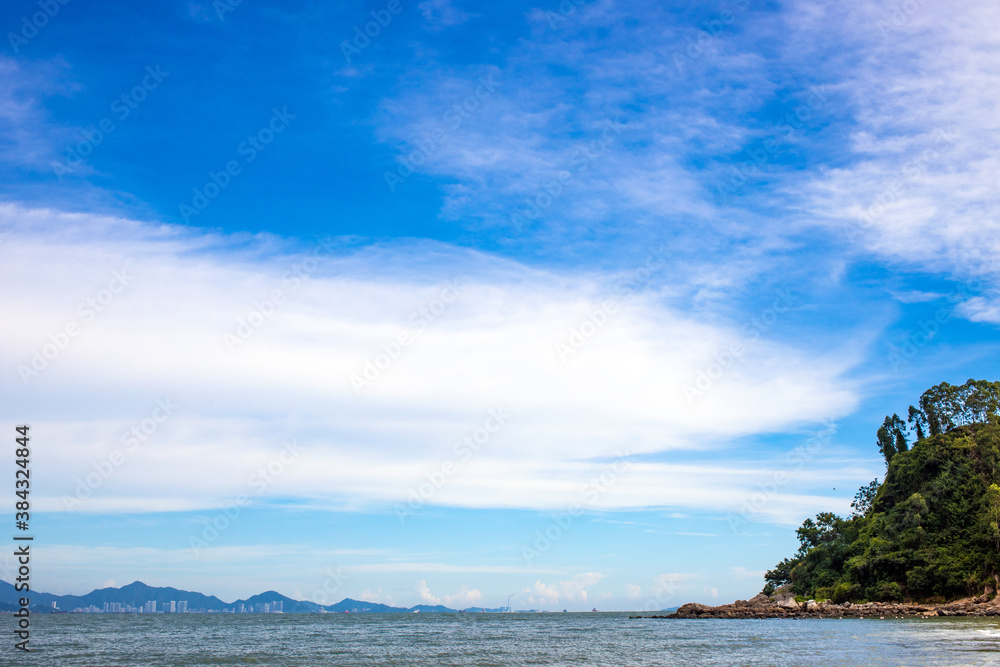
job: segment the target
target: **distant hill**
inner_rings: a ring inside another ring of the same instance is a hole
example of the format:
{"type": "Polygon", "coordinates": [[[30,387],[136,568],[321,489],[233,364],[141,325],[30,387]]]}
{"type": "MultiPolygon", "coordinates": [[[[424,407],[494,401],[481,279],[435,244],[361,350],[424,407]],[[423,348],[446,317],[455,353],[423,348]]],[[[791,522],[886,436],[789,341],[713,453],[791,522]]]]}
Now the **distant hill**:
{"type": "MultiPolygon", "coordinates": [[[[119,603],[137,608],[141,607],[148,601],[156,601],[158,610],[163,610],[163,604],[172,601],[188,601],[188,611],[216,611],[223,612],[238,611],[241,605],[250,612],[258,604],[281,602],[283,613],[410,613],[416,611],[424,613],[457,613],[457,610],[440,605],[419,605],[409,608],[395,607],[383,604],[347,598],[335,604],[323,606],[313,602],[295,600],[274,591],[267,591],[229,604],[216,597],[169,587],[152,587],[137,581],[120,588],[109,588],[97,589],[84,595],[56,595],[35,591],[29,593],[32,611],[51,612],[51,602],[56,602],[58,610],[67,611],[94,606],[102,610],[105,603],[119,603]]],[[[24,594],[17,592],[12,584],[0,580],[0,611],[14,611],[19,608],[18,601],[24,594]]]]}
{"type": "Polygon", "coordinates": [[[410,609],[390,606],[378,603],[354,600],[346,597],[343,601],[330,605],[324,608],[330,612],[338,612],[363,613],[367,612],[380,613],[405,613],[414,609],[410,609]]]}
{"type": "Polygon", "coordinates": [[[418,611],[424,613],[449,613],[457,611],[440,605],[418,605],[410,608],[410,611],[418,611]]]}
{"type": "Polygon", "coordinates": [[[322,606],[316,603],[305,601],[298,601],[273,591],[269,591],[252,596],[244,600],[237,600],[225,607],[238,610],[241,604],[247,608],[252,610],[256,604],[272,604],[276,602],[282,602],[282,611],[285,613],[315,613],[319,612],[322,606]]]}

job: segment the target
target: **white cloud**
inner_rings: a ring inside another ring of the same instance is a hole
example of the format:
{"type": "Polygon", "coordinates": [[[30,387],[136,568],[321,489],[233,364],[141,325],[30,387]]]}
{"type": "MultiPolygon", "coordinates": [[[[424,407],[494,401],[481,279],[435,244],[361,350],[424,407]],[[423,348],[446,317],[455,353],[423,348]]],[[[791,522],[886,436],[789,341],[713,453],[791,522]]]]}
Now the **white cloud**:
{"type": "Polygon", "coordinates": [[[393,597],[393,596],[383,591],[381,587],[377,587],[374,591],[370,589],[365,589],[360,593],[360,601],[375,602],[385,604],[392,606],[398,606],[393,597]]]}
{"type": "Polygon", "coordinates": [[[465,584],[457,594],[443,596],[444,605],[455,608],[463,608],[475,605],[480,604],[483,598],[483,593],[479,590],[474,588],[470,589],[465,584]]]}
{"type": "Polygon", "coordinates": [[[695,585],[698,575],[691,573],[664,573],[654,577],[651,590],[644,606],[648,610],[657,610],[679,605],[678,601],[690,596],[695,589],[695,585]]]}
{"type": "Polygon", "coordinates": [[[1000,254],[1000,170],[998,130],[1000,126],[1000,55],[993,26],[1000,17],[1000,8],[994,2],[975,0],[956,5],[933,3],[854,3],[849,9],[838,3],[822,3],[821,20],[792,20],[793,30],[804,37],[821,32],[855,44],[858,63],[839,72],[856,126],[847,164],[813,175],[803,190],[811,216],[860,244],[866,251],[905,267],[944,272],[960,278],[985,275],[995,282],[999,270],[996,259],[1000,254]]]}
{"type": "MultiPolygon", "coordinates": [[[[696,235],[706,251],[704,229],[727,229],[729,240],[750,235],[760,240],[755,224],[738,227],[711,201],[712,183],[690,165],[690,154],[734,150],[748,134],[747,129],[712,116],[720,107],[727,116],[758,105],[754,91],[775,87],[759,74],[763,60],[737,51],[727,39],[712,40],[715,48],[682,73],[674,64],[690,29],[677,26],[657,9],[590,3],[554,29],[542,10],[530,13],[530,34],[510,49],[501,68],[473,68],[423,63],[408,74],[409,83],[384,102],[378,121],[380,136],[422,173],[444,176],[448,182],[442,216],[463,225],[507,228],[514,242],[527,231],[512,224],[512,214],[520,214],[533,242],[542,240],[546,253],[612,234],[616,244],[604,244],[612,254],[625,239],[672,238],[696,235]],[[478,102],[473,98],[459,117],[450,111],[474,93],[480,76],[492,76],[497,84],[478,102]],[[715,77],[711,84],[684,78],[702,66],[710,66],[715,77]],[[552,76],[553,67],[574,75],[552,76]]],[[[730,256],[744,250],[719,234],[718,242],[729,247],[730,256]]]]}
{"type": "Polygon", "coordinates": [[[520,600],[529,604],[550,605],[558,604],[560,595],[559,591],[555,587],[544,584],[541,580],[538,580],[530,587],[525,588],[521,593],[520,600]]]}
{"type": "Polygon", "coordinates": [[[909,290],[909,291],[894,293],[891,295],[897,300],[905,304],[930,302],[944,298],[948,295],[940,293],[915,290],[909,290]]]}
{"type": "Polygon", "coordinates": [[[608,576],[602,573],[592,572],[575,574],[570,580],[560,581],[556,584],[548,584],[539,579],[530,587],[523,588],[518,600],[534,605],[536,604],[543,607],[557,605],[561,600],[565,603],[576,603],[582,605],[588,603],[588,593],[586,589],[595,585],[608,576]]]}
{"type": "MultiPolygon", "coordinates": [[[[772,270],[782,256],[802,268],[802,238],[840,253],[845,237],[862,253],[899,266],[960,277],[985,276],[996,286],[1000,248],[1000,164],[997,126],[1000,115],[1000,56],[993,29],[1000,11],[990,0],[976,0],[957,7],[936,3],[826,2],[791,3],[781,12],[741,11],[723,34],[711,36],[693,59],[683,55],[701,26],[651,19],[656,10],[644,6],[646,21],[634,21],[632,7],[588,4],[554,29],[540,10],[531,15],[531,34],[510,50],[500,71],[422,65],[385,105],[378,122],[380,137],[404,155],[424,155],[419,171],[447,179],[443,216],[462,224],[507,227],[512,245],[527,238],[550,254],[615,238],[602,246],[611,254],[669,236],[676,253],[677,273],[711,289],[772,270]],[[771,116],[777,104],[792,112],[810,90],[823,95],[811,118],[788,135],[779,132],[779,149],[735,199],[715,196],[736,162],[744,161],[752,143],[776,132],[758,116],[771,116]],[[495,73],[498,89],[454,127],[445,114],[472,93],[480,74],[495,73]],[[529,208],[528,199],[541,207],[526,236],[511,226],[511,214],[529,208]],[[447,136],[427,152],[420,149],[438,130],[447,136]],[[774,43],[776,53],[761,53],[758,39],[774,43]],[[551,76],[553,64],[574,76],[551,76]]],[[[820,262],[837,262],[828,252],[817,252],[820,262]]]]}
{"type": "MultiPolygon", "coordinates": [[[[62,63],[30,62],[0,55],[0,145],[3,149],[0,153],[0,160],[35,169],[50,171],[49,163],[62,147],[57,142],[70,139],[69,133],[64,129],[47,125],[47,113],[41,97],[71,90],[76,86],[60,79],[61,70],[66,66],[62,63]]],[[[75,136],[76,141],[83,140],[82,133],[75,136]]]]}
{"type": "Polygon", "coordinates": [[[975,322],[985,322],[995,324],[1000,324],[1000,299],[993,295],[992,298],[984,297],[973,297],[958,306],[958,312],[968,319],[975,322]]]}
{"type": "Polygon", "coordinates": [[[601,573],[593,572],[575,574],[572,579],[568,581],[559,581],[559,588],[562,593],[569,602],[575,602],[586,603],[588,599],[588,593],[586,589],[595,585],[608,576],[601,573]]]}
{"type": "Polygon", "coordinates": [[[420,580],[416,586],[416,590],[420,598],[424,603],[432,605],[440,604],[441,601],[439,597],[433,595],[425,580],[420,580]]]}
{"type": "Polygon", "coordinates": [[[462,585],[461,590],[457,593],[453,595],[436,596],[432,594],[430,589],[425,580],[420,580],[417,585],[416,589],[422,602],[429,605],[437,605],[442,604],[447,607],[456,608],[466,608],[475,605],[481,601],[483,597],[482,592],[477,589],[469,589],[467,585],[462,585]]]}
{"type": "Polygon", "coordinates": [[[432,30],[439,30],[462,24],[469,19],[472,15],[454,6],[453,0],[425,0],[418,4],[426,26],[432,30]]]}
{"type": "Polygon", "coordinates": [[[400,572],[443,573],[477,573],[500,574],[521,574],[560,573],[560,570],[547,570],[531,567],[480,564],[476,565],[458,565],[447,563],[423,562],[397,562],[361,564],[352,566],[351,571],[361,573],[396,573],[400,572]]]}
{"type": "MultiPolygon", "coordinates": [[[[703,320],[677,310],[651,292],[624,299],[582,349],[563,363],[555,349],[613,292],[616,277],[595,273],[577,278],[442,245],[370,248],[322,256],[314,267],[308,251],[292,252],[274,238],[219,237],[179,228],[7,206],[0,208],[0,222],[9,232],[0,306],[19,315],[0,322],[0,359],[11,370],[2,380],[12,418],[30,418],[50,432],[54,444],[36,455],[47,470],[37,489],[39,508],[60,510],[82,485],[91,492],[78,511],[155,511],[217,507],[245,493],[257,505],[289,497],[332,509],[402,501],[448,461],[460,469],[432,495],[435,505],[563,509],[579,497],[581,484],[603,472],[620,449],[633,455],[718,448],[726,441],[843,415],[855,405],[854,387],[843,379],[856,357],[761,338],[692,405],[682,391],[722,351],[743,338],[740,324],[703,320]],[[350,379],[407,330],[413,340],[369,387],[356,394],[350,379]],[[453,445],[482,426],[492,408],[510,417],[471,460],[464,461],[453,445]],[[231,353],[225,341],[256,309],[274,312],[231,353]],[[40,373],[23,384],[16,371],[44,351],[54,354],[40,373]],[[461,278],[460,296],[435,315],[445,282],[461,278]],[[167,419],[153,423],[158,399],[178,406],[167,419]],[[128,285],[113,296],[108,289],[115,273],[126,270],[128,285]],[[149,428],[146,439],[128,448],[130,430],[149,428]],[[297,287],[291,275],[313,265],[312,271],[297,287]],[[86,301],[95,299],[100,311],[88,322],[86,301]],[[280,305],[263,303],[281,289],[280,305]],[[298,454],[282,453],[293,439],[298,454]],[[70,323],[79,327],[77,336],[65,334],[70,323]]],[[[704,464],[635,463],[594,507],[736,507],[764,471],[730,467],[708,454],[704,464]]]]}

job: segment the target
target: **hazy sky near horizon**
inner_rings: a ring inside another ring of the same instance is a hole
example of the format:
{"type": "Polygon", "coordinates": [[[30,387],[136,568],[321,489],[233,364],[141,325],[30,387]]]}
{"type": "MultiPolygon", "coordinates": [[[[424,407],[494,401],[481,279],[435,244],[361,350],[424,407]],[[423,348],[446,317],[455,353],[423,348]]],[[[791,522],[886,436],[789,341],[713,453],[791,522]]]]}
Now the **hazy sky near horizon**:
{"type": "MultiPolygon", "coordinates": [[[[846,514],[857,487],[885,473],[873,436],[885,414],[902,413],[931,384],[998,378],[1000,155],[999,7],[993,2],[635,2],[463,3],[447,0],[330,3],[243,1],[133,3],[17,0],[0,9],[0,249],[0,365],[0,405],[12,444],[14,424],[31,424],[35,586],[57,594],[137,580],[236,599],[270,588],[299,599],[500,607],[563,609],[647,609],[750,597],[761,589],[763,572],[796,548],[794,527],[820,510],[846,514]]],[[[0,491],[0,508],[13,520],[13,483],[0,491]]],[[[13,480],[13,446],[0,471],[13,480]]]]}

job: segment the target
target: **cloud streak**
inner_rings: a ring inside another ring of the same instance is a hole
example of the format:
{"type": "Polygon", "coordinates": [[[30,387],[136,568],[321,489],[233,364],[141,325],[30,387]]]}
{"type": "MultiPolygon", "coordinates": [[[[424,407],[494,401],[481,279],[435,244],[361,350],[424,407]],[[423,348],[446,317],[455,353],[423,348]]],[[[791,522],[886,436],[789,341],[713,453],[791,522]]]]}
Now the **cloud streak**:
{"type": "MultiPolygon", "coordinates": [[[[93,495],[80,511],[168,511],[217,506],[244,492],[287,441],[295,440],[302,456],[252,502],[302,502],[346,509],[404,501],[406,492],[458,452],[457,445],[500,404],[510,421],[432,500],[436,504],[458,507],[560,508],[626,444],[631,455],[716,449],[731,440],[813,422],[850,411],[857,398],[844,377],[851,361],[764,338],[692,407],[681,389],[735,334],[733,327],[683,314],[653,293],[632,296],[568,364],[560,360],[555,346],[610,290],[616,277],[598,273],[573,277],[443,245],[433,246],[439,260],[431,270],[423,260],[427,249],[402,244],[348,249],[322,256],[321,266],[307,276],[274,314],[238,350],[228,350],[223,337],[259,298],[282,284],[289,267],[301,263],[309,250],[282,248],[272,239],[229,238],[137,222],[7,207],[2,210],[13,260],[4,265],[4,306],[26,317],[0,325],[6,394],[20,396],[7,407],[52,432],[60,444],[38,457],[47,470],[37,501],[49,510],[128,439],[129,428],[149,415],[163,396],[180,406],[93,495]],[[121,266],[132,266],[133,280],[28,386],[23,385],[15,370],[74,314],[77,304],[121,266]],[[360,396],[349,380],[380,347],[408,325],[411,314],[439,294],[442,282],[459,276],[462,295],[360,396]],[[37,396],[99,395],[49,412],[37,396]]],[[[627,484],[601,498],[604,508],[725,503],[719,480],[749,479],[753,474],[707,463],[704,470],[662,463],[638,463],[627,484]]]]}

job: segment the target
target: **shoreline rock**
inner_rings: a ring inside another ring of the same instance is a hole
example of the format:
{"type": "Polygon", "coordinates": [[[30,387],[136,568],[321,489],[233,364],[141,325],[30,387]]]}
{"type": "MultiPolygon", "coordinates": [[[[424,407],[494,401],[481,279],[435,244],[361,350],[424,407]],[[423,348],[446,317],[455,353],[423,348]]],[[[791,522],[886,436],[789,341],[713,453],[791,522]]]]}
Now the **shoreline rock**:
{"type": "Polygon", "coordinates": [[[860,604],[807,601],[799,604],[789,595],[766,596],[762,593],[747,601],[738,600],[733,603],[714,607],[696,603],[686,603],[669,615],[630,616],[630,618],[689,619],[838,618],[871,618],[880,619],[914,617],[1000,616],[1000,598],[987,595],[945,603],[915,603],[871,602],[860,604]]]}

